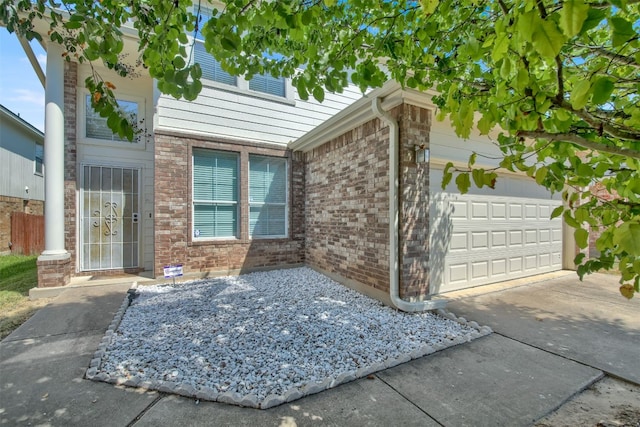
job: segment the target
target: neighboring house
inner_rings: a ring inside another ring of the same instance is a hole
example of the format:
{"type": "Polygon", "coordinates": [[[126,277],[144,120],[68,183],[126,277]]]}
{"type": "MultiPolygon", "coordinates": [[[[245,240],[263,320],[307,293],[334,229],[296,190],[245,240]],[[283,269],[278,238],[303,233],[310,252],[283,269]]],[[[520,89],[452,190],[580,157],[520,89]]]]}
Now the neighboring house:
{"type": "MultiPolygon", "coordinates": [[[[323,103],[301,100],[288,80],[259,75],[249,82],[225,74],[196,40],[195,58],[203,67],[203,93],[191,103],[160,94],[149,77],[120,78],[101,68],[102,77],[116,85],[115,94],[138,123],[141,133],[134,143],[116,140],[92,109],[83,82],[91,71],[87,65],[63,61],[56,46],[49,46],[47,69],[47,112],[65,127],[48,122],[46,148],[65,155],[46,167],[58,177],[59,192],[51,190],[58,198],[64,193],[64,208],[52,209],[46,218],[47,224],[65,223],[64,230],[53,230],[39,262],[39,287],[68,284],[70,276],[115,274],[146,271],[161,278],[164,266],[181,263],[186,275],[232,274],[266,268],[309,265],[350,286],[387,302],[401,298],[420,300],[437,293],[563,268],[563,225],[559,219],[549,220],[552,209],[561,203],[530,179],[512,173],[502,176],[495,192],[478,191],[462,196],[452,186],[442,191],[439,186],[443,166],[449,160],[465,165],[471,149],[494,156],[499,152],[488,137],[472,136],[473,145],[456,137],[448,123],[433,122],[435,109],[429,94],[403,89],[393,81],[363,97],[354,86],[341,94],[328,94],[323,103]],[[416,146],[428,149],[430,157],[426,162],[416,163],[416,146]]],[[[135,39],[129,45],[134,58],[135,39]]]]}
{"type": "Polygon", "coordinates": [[[42,215],[44,206],[44,137],[43,133],[0,104],[0,168],[1,172],[0,187],[0,254],[8,254],[11,250],[11,213],[16,212],[22,212],[31,214],[42,215]]]}

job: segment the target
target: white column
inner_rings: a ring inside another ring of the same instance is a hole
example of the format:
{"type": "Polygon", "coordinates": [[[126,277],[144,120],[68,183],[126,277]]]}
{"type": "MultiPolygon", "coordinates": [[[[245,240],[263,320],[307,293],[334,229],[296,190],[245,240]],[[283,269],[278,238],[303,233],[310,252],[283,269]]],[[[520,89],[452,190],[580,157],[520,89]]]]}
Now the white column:
{"type": "Polygon", "coordinates": [[[65,247],[64,192],[64,88],[64,61],[62,56],[63,50],[56,43],[50,43],[47,52],[45,101],[45,127],[44,150],[45,180],[45,207],[44,211],[45,229],[45,249],[40,258],[57,259],[69,257],[65,247]]]}

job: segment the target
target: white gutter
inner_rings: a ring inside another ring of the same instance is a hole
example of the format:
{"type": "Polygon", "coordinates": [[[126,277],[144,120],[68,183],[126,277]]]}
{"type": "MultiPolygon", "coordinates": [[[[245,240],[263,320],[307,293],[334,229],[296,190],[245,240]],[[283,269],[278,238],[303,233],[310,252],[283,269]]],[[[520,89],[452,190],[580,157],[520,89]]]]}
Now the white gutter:
{"type": "Polygon", "coordinates": [[[382,110],[380,97],[376,97],[372,100],[371,107],[372,111],[381,119],[389,125],[389,232],[390,236],[389,245],[389,257],[390,299],[394,306],[400,310],[407,312],[418,312],[438,309],[446,307],[447,300],[442,299],[411,302],[406,301],[400,298],[399,291],[399,268],[398,245],[399,240],[398,233],[399,224],[398,213],[398,172],[399,140],[398,123],[387,111],[382,110]]]}

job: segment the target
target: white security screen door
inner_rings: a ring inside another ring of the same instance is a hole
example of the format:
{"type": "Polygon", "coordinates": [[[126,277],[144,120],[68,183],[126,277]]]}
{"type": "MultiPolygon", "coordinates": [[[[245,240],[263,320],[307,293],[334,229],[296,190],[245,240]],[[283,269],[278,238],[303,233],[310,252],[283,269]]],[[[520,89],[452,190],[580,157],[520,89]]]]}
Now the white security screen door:
{"type": "Polygon", "coordinates": [[[81,221],[81,269],[85,271],[130,268],[139,266],[139,169],[104,166],[84,166],[83,171],[81,195],[82,216],[81,221]]]}

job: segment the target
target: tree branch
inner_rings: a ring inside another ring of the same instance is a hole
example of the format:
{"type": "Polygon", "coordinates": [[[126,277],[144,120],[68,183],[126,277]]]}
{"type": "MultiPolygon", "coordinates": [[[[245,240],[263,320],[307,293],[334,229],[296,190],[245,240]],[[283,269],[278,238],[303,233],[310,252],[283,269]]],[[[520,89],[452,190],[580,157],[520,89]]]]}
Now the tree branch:
{"type": "Polygon", "coordinates": [[[542,131],[518,131],[517,136],[521,137],[547,140],[551,142],[571,142],[585,148],[605,153],[640,159],[640,151],[637,150],[604,145],[587,139],[575,134],[567,133],[561,133],[555,134],[542,131]]]}
{"type": "Polygon", "coordinates": [[[616,138],[628,141],[640,141],[640,133],[627,131],[606,123],[602,121],[602,120],[583,109],[574,109],[570,103],[563,99],[561,100],[553,99],[554,104],[569,111],[570,111],[593,127],[593,129],[601,134],[604,133],[616,138]]]}
{"type": "Polygon", "coordinates": [[[508,15],[509,11],[508,7],[506,5],[502,0],[498,0],[498,3],[500,7],[505,15],[508,15]]]}
{"type": "Polygon", "coordinates": [[[559,102],[562,102],[564,99],[564,88],[563,71],[563,67],[562,60],[558,54],[555,58],[557,69],[557,76],[558,92],[555,99],[559,102]]]}
{"type": "Polygon", "coordinates": [[[577,47],[588,49],[599,55],[607,58],[613,61],[621,64],[626,65],[632,66],[636,68],[640,68],[640,64],[632,57],[615,53],[608,50],[600,46],[584,45],[585,44],[576,43],[577,47]]]}

